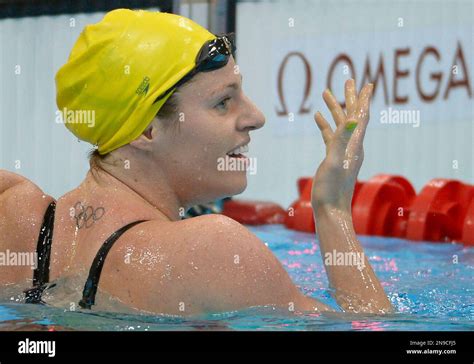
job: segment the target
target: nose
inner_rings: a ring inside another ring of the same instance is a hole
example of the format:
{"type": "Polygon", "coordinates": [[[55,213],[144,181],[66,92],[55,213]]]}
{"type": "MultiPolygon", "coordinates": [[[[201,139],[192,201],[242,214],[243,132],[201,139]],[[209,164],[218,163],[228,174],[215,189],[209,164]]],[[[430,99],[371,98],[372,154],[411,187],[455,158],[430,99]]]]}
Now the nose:
{"type": "Polygon", "coordinates": [[[237,126],[239,130],[255,130],[261,128],[265,123],[265,116],[251,100],[244,94],[244,101],[243,105],[244,113],[239,120],[237,126]]]}

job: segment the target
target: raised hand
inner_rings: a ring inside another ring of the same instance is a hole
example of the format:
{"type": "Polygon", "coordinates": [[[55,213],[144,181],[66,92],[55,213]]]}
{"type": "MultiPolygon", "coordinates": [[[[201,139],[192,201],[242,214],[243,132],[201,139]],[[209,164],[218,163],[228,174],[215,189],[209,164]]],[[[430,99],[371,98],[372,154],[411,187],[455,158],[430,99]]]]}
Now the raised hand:
{"type": "Polygon", "coordinates": [[[373,88],[373,84],[366,84],[357,96],[354,79],[349,79],[345,84],[346,113],[341,107],[333,95],[328,89],[324,91],[323,98],[331,113],[336,126],[334,131],[320,112],[316,113],[314,118],[320,130],[326,146],[326,157],[320,165],[313,179],[312,201],[314,209],[320,206],[330,206],[350,211],[355,182],[364,158],[363,141],[369,120],[369,109],[373,88]]]}

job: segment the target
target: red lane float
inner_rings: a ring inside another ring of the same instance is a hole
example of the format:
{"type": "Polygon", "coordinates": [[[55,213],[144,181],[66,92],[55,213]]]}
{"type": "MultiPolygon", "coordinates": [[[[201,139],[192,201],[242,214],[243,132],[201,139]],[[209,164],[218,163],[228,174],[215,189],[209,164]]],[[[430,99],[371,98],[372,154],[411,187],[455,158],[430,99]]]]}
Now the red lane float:
{"type": "Polygon", "coordinates": [[[308,232],[315,232],[315,227],[313,215],[313,210],[311,204],[311,196],[312,178],[308,177],[303,177],[298,179],[297,183],[299,194],[299,199],[294,202],[288,209],[287,213],[285,216],[284,223],[287,228],[299,231],[308,232]]]}
{"type": "MultiPolygon", "coordinates": [[[[382,174],[376,176],[365,182],[356,182],[352,203],[352,214],[355,231],[359,234],[386,236],[410,239],[416,241],[452,241],[474,246],[474,186],[463,183],[459,181],[446,179],[434,179],[426,185],[418,195],[408,180],[402,176],[382,174]]],[[[290,207],[284,221],[285,225],[290,229],[311,233],[315,232],[315,225],[311,203],[312,178],[303,177],[297,180],[299,198],[290,207]]]]}
{"type": "Polygon", "coordinates": [[[277,204],[270,202],[231,199],[224,201],[222,214],[227,216],[243,224],[251,225],[274,224],[281,224],[283,223],[286,212],[282,207],[277,204]]]}
{"type": "Polygon", "coordinates": [[[461,241],[466,245],[474,246],[474,197],[470,202],[469,206],[467,210],[466,216],[464,220],[463,228],[462,237],[461,241]]]}
{"type": "Polygon", "coordinates": [[[408,215],[408,208],[416,194],[414,189],[408,180],[403,177],[394,175],[381,174],[373,177],[363,185],[357,195],[354,196],[352,212],[353,222],[356,233],[366,235],[373,235],[397,237],[404,237],[406,230],[408,215]]]}
{"type": "MultiPolygon", "coordinates": [[[[407,228],[406,238],[415,241],[425,240],[432,241],[461,241],[463,233],[463,221],[467,218],[468,208],[474,196],[474,187],[455,180],[445,179],[433,179],[425,186],[414,200],[410,207],[410,211],[407,228]]],[[[472,219],[472,209],[470,218],[472,219]]]]}
{"type": "MultiPolygon", "coordinates": [[[[415,241],[456,242],[474,246],[474,186],[450,179],[433,179],[417,195],[413,187],[406,178],[396,175],[379,174],[366,182],[356,181],[352,203],[352,217],[355,230],[357,234],[386,236],[404,238],[415,241]]],[[[286,211],[280,206],[271,202],[236,200],[229,200],[224,202],[222,213],[244,224],[254,225],[263,224],[283,224],[290,229],[311,233],[315,233],[315,224],[311,202],[312,177],[301,177],[297,182],[299,197],[286,211]]]]}

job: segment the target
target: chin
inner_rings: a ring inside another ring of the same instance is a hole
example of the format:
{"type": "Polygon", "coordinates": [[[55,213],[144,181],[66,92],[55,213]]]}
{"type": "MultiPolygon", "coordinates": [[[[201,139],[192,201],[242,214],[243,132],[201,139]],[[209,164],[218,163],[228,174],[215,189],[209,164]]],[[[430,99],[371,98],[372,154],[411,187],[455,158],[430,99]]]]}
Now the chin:
{"type": "Polygon", "coordinates": [[[240,194],[245,191],[247,184],[247,179],[246,172],[225,172],[225,175],[219,175],[214,178],[204,181],[204,183],[198,186],[194,186],[193,190],[193,195],[190,200],[189,207],[199,204],[204,204],[225,198],[240,194]]]}
{"type": "Polygon", "coordinates": [[[219,187],[215,190],[222,191],[218,199],[222,198],[229,197],[240,194],[246,190],[247,184],[247,179],[246,172],[226,172],[229,174],[224,178],[219,179],[219,187]]]}

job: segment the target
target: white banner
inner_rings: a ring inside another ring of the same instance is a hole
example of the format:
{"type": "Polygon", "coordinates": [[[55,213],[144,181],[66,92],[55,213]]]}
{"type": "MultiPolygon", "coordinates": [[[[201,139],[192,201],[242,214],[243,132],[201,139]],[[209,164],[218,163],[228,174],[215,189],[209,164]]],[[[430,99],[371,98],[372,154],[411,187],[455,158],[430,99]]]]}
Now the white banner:
{"type": "Polygon", "coordinates": [[[274,116],[281,120],[281,128],[276,128],[275,132],[280,135],[306,133],[305,126],[308,122],[312,124],[317,102],[325,88],[330,88],[340,102],[344,104],[344,81],[350,78],[355,78],[358,88],[369,82],[374,83],[375,88],[371,111],[371,127],[385,127],[391,124],[408,124],[412,127],[419,127],[422,123],[445,122],[451,123],[473,119],[473,60],[472,35],[469,28],[435,28],[404,31],[401,19],[401,29],[390,33],[382,32],[347,34],[330,37],[299,36],[283,40],[272,39],[272,76],[274,80],[273,97],[275,103],[274,116]]]}

